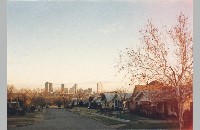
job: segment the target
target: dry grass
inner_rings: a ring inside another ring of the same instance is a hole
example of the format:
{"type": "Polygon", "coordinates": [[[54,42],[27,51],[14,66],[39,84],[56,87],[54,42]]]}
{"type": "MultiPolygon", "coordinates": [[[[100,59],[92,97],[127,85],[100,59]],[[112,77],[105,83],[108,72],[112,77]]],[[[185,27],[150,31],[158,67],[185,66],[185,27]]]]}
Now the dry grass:
{"type": "Polygon", "coordinates": [[[71,111],[80,115],[82,115],[104,123],[112,127],[112,128],[121,129],[178,129],[178,122],[173,120],[156,120],[148,118],[138,116],[131,114],[117,114],[116,117],[119,118],[123,119],[130,120],[130,122],[126,123],[119,122],[119,121],[103,117],[99,115],[99,116],[96,114],[91,114],[97,112],[97,110],[93,109],[82,108],[80,107],[75,107],[77,108],[73,108],[71,111]]]}
{"type": "Polygon", "coordinates": [[[43,112],[35,112],[33,113],[28,113],[24,116],[16,116],[8,117],[7,120],[7,127],[18,127],[22,126],[35,124],[42,121],[43,119],[43,112]]]}

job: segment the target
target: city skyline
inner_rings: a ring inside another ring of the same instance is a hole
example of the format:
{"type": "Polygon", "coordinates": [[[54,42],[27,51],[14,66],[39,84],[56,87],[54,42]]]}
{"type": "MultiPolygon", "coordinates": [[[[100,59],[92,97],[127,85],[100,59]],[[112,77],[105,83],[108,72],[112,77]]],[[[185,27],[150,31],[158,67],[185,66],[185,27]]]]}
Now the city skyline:
{"type": "Polygon", "coordinates": [[[57,2],[53,1],[43,2],[39,1],[35,2],[22,2],[8,1],[8,34],[8,57],[7,65],[8,79],[8,84],[12,84],[18,88],[25,88],[38,87],[43,88],[46,81],[54,83],[72,84],[76,83],[81,85],[84,89],[92,86],[92,90],[96,90],[96,83],[101,82],[105,85],[105,89],[114,89],[122,87],[120,86],[128,87],[128,83],[121,83],[122,79],[120,76],[114,76],[118,73],[114,67],[120,51],[128,47],[136,47],[139,42],[139,36],[138,32],[146,23],[148,19],[152,19],[153,22],[159,26],[166,25],[172,25],[176,20],[176,18],[180,12],[182,12],[193,20],[192,16],[192,1],[188,0],[167,1],[155,0],[149,1],[125,1],[111,2],[101,1],[86,2],[64,1],[57,2]]]}

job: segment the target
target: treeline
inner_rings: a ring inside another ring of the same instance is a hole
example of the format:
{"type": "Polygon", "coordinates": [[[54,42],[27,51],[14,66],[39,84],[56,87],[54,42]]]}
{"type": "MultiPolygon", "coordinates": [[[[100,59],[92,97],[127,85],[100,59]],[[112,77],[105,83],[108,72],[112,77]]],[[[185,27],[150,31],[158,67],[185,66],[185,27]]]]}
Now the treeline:
{"type": "Polygon", "coordinates": [[[31,90],[32,89],[17,89],[12,85],[8,85],[7,88],[7,111],[8,116],[19,115],[25,115],[25,113],[29,112],[33,112],[37,110],[39,111],[43,109],[45,107],[47,107],[51,105],[55,105],[59,106],[63,105],[63,106],[67,105],[70,101],[71,97],[68,95],[63,95],[58,91],[53,94],[49,93],[46,93],[43,89],[39,89],[39,88],[31,90]]]}

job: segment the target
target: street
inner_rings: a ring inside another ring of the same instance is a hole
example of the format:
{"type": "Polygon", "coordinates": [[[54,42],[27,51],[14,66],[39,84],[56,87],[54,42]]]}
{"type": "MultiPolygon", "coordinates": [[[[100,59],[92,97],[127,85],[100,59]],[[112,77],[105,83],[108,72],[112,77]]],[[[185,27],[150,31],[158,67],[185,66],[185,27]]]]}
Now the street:
{"type": "Polygon", "coordinates": [[[76,130],[80,129],[87,130],[94,130],[107,129],[111,129],[110,127],[105,125],[105,124],[99,122],[73,113],[65,110],[66,109],[47,109],[47,110],[44,114],[44,120],[39,123],[34,125],[30,125],[21,127],[16,127],[8,128],[8,130],[76,130]]]}

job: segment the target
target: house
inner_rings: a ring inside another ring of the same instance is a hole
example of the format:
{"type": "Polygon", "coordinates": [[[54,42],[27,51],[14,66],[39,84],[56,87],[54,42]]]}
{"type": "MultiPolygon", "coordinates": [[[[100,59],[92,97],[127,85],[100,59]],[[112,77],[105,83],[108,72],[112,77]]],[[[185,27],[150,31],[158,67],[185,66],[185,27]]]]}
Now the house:
{"type": "Polygon", "coordinates": [[[169,91],[141,91],[143,92],[139,92],[133,99],[133,104],[134,110],[144,114],[148,116],[159,115],[157,114],[164,116],[177,116],[178,108],[177,104],[177,100],[176,98],[174,99],[172,98],[175,93],[175,92],[170,93],[169,91]],[[167,94],[168,92],[168,96],[164,96],[166,92],[167,94]]]}
{"type": "Polygon", "coordinates": [[[122,95],[121,95],[117,93],[116,92],[114,99],[113,97],[113,101],[114,109],[117,110],[122,110],[123,108],[123,99],[122,95]]]}
{"type": "Polygon", "coordinates": [[[117,93],[113,92],[108,92],[110,93],[101,93],[101,100],[102,108],[115,108],[116,104],[115,106],[115,100],[117,97],[117,93]]]}
{"type": "Polygon", "coordinates": [[[119,93],[118,95],[118,99],[120,102],[120,107],[124,109],[129,110],[130,108],[130,103],[132,95],[132,93],[119,93]]]}
{"type": "MultiPolygon", "coordinates": [[[[124,93],[110,92],[106,92],[108,93],[103,93],[101,94],[101,98],[100,102],[101,102],[103,108],[113,108],[115,110],[123,110],[124,108],[129,109],[130,105],[130,101],[132,94],[133,93],[124,93]]],[[[98,101],[97,99],[96,103],[98,101]]]]}
{"type": "Polygon", "coordinates": [[[135,88],[132,97],[131,110],[139,114],[151,117],[156,117],[154,118],[161,117],[167,117],[172,116],[177,117],[178,109],[177,101],[176,92],[175,90],[171,88],[167,88],[157,81],[154,81],[149,84],[145,85],[139,85],[135,86],[135,88]]]}

